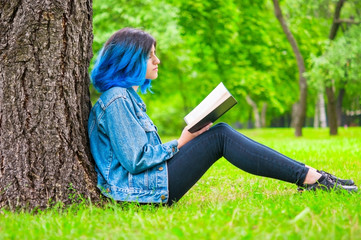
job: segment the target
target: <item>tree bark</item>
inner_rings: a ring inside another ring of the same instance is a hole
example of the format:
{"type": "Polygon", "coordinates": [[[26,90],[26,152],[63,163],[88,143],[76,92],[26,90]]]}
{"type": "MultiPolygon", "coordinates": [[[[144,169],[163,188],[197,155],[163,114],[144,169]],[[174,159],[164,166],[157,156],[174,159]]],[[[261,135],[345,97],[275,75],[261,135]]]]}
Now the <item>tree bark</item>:
{"type": "Polygon", "coordinates": [[[361,21],[356,21],[352,19],[338,19],[334,22],[339,23],[355,24],[361,24],[361,21]]]}
{"type": "Polygon", "coordinates": [[[328,100],[327,106],[328,118],[329,125],[330,131],[330,135],[337,135],[337,129],[338,131],[337,122],[337,118],[336,103],[336,99],[334,93],[334,89],[333,91],[332,87],[326,87],[326,93],[328,100]]]}
{"type": "Polygon", "coordinates": [[[72,203],[74,196],[81,196],[94,200],[98,199],[99,193],[96,187],[96,176],[88,145],[87,130],[87,121],[90,108],[88,67],[92,54],[91,48],[92,40],[92,0],[56,0],[52,1],[34,0],[16,0],[8,1],[0,0],[2,8],[0,14],[0,30],[1,34],[0,45],[0,208],[6,206],[13,209],[18,207],[43,208],[60,201],[66,204],[72,203]]]}
{"type": "Polygon", "coordinates": [[[330,40],[334,40],[336,36],[340,25],[339,18],[340,18],[341,10],[345,1],[346,0],[339,0],[337,3],[335,10],[333,21],[330,32],[329,37],[330,40]]]}
{"type": "Polygon", "coordinates": [[[261,127],[264,128],[266,127],[266,121],[267,109],[268,105],[267,103],[263,103],[261,114],[261,127]]]}
{"type": "Polygon", "coordinates": [[[292,105],[291,120],[291,127],[294,128],[295,128],[296,124],[296,120],[299,112],[299,102],[297,102],[292,105]]]}
{"type": "Polygon", "coordinates": [[[320,123],[319,118],[319,100],[317,100],[315,106],[314,121],[313,126],[314,128],[318,128],[320,124],[318,123],[320,123]]]}
{"type": "Polygon", "coordinates": [[[303,75],[305,71],[305,67],[303,58],[299,50],[298,45],[296,41],[288,27],[283,17],[282,12],[280,8],[278,0],[273,0],[275,14],[280,23],[285,34],[292,47],[292,49],[295,55],[297,63],[299,74],[299,87],[300,91],[299,100],[297,104],[297,112],[295,115],[296,118],[292,120],[295,128],[295,136],[302,136],[302,129],[305,123],[306,112],[307,104],[307,81],[303,75]]]}
{"type": "Polygon", "coordinates": [[[320,128],[326,128],[327,126],[326,114],[324,97],[323,92],[319,92],[317,96],[318,99],[315,108],[314,128],[322,127],[320,128]]]}
{"type": "Polygon", "coordinates": [[[324,95],[321,91],[318,96],[319,100],[319,115],[321,128],[326,128],[327,126],[327,122],[326,111],[325,104],[324,95]]]}
{"type": "Polygon", "coordinates": [[[342,108],[344,96],[346,92],[345,88],[340,88],[339,91],[339,95],[338,93],[336,108],[337,116],[337,120],[338,126],[343,126],[344,123],[342,113],[342,108]]]}

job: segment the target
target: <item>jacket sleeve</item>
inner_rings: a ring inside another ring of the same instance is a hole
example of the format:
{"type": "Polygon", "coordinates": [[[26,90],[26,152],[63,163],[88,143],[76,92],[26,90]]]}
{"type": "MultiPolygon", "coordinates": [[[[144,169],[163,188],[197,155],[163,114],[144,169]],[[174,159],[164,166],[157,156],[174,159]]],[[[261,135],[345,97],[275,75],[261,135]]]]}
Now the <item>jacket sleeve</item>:
{"type": "MultiPolygon", "coordinates": [[[[126,170],[133,174],[139,173],[153,167],[173,157],[178,151],[178,141],[174,140],[163,144],[158,144],[154,145],[149,143],[148,137],[144,126],[141,122],[135,115],[132,104],[125,99],[119,98],[111,103],[107,108],[103,117],[103,129],[109,137],[114,156],[126,170]]],[[[154,132],[150,134],[157,134],[154,126],[152,126],[154,132]]]]}

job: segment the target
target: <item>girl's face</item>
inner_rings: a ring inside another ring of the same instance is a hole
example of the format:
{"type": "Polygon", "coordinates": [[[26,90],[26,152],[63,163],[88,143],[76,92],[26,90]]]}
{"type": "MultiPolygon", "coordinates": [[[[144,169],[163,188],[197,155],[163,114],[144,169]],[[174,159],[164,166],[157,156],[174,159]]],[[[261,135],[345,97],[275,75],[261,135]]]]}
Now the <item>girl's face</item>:
{"type": "Polygon", "coordinates": [[[153,45],[150,52],[149,57],[147,64],[146,79],[150,79],[152,80],[157,78],[158,76],[158,65],[160,62],[160,61],[155,54],[155,49],[154,45],[153,45]]]}

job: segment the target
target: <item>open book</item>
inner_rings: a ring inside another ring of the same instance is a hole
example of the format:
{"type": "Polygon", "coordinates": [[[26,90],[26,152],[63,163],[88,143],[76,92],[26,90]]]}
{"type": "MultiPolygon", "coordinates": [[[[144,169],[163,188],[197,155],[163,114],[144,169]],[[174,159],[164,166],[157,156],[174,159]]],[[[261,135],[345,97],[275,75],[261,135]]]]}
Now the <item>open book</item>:
{"type": "Polygon", "coordinates": [[[222,82],[209,94],[209,95],[188,114],[183,118],[189,127],[189,132],[193,133],[199,130],[208,124],[215,121],[231,108],[238,103],[235,99],[226,88],[222,82]]]}

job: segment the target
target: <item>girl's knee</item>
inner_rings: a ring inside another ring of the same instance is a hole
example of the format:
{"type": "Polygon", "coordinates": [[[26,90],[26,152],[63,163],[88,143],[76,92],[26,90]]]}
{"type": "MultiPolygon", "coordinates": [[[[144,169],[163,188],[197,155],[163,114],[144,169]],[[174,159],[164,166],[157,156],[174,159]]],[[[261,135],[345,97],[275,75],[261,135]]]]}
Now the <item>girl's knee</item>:
{"type": "Polygon", "coordinates": [[[214,127],[228,128],[232,128],[229,124],[222,122],[221,123],[217,123],[214,127]]]}
{"type": "Polygon", "coordinates": [[[236,134],[238,136],[245,137],[245,136],[230,126],[229,124],[221,122],[221,123],[216,124],[214,127],[211,128],[214,129],[217,133],[221,133],[224,134],[228,136],[236,134]]]}
{"type": "Polygon", "coordinates": [[[219,123],[212,127],[213,128],[216,130],[217,128],[217,130],[222,132],[225,131],[233,130],[233,128],[229,125],[226,123],[222,122],[220,123],[219,123]]]}

